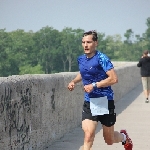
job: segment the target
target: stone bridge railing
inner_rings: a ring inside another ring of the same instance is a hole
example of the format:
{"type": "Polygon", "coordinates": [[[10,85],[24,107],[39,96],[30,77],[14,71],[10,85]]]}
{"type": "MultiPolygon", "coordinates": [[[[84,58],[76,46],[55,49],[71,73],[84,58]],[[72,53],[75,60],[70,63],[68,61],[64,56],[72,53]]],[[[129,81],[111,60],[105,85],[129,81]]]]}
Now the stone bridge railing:
{"type": "MultiPolygon", "coordinates": [[[[83,89],[81,83],[77,84],[75,90],[71,92],[67,90],[67,86],[70,80],[71,80],[76,76],[77,72],[64,72],[66,73],[61,73],[45,75],[21,75],[5,77],[0,77],[0,150],[43,150],[48,147],[56,140],[63,136],[63,135],[81,124],[81,116],[83,100],[83,89]]],[[[121,63],[113,62],[119,79],[119,82],[115,85],[112,86],[115,94],[115,101],[117,101],[139,84],[141,83],[139,70],[136,66],[136,63],[121,63]]]]}

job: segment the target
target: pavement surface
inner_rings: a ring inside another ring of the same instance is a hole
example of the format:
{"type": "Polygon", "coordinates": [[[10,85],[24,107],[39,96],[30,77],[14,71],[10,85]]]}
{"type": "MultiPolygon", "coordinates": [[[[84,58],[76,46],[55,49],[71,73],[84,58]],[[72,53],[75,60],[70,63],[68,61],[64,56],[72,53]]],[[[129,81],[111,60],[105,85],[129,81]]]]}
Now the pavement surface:
{"type": "MultiPolygon", "coordinates": [[[[142,86],[141,84],[131,91],[115,104],[116,108],[115,112],[117,113],[117,121],[115,125],[115,129],[116,131],[120,131],[122,129],[126,129],[129,135],[133,142],[134,146],[133,145],[133,150],[150,150],[150,103],[145,103],[145,98],[142,91],[142,86]]],[[[47,150],[82,150],[83,138],[84,137],[81,125],[70,132],[64,135],[64,137],[52,144],[47,150]]],[[[99,124],[96,131],[96,135],[92,149],[93,150],[124,150],[124,148],[121,143],[114,144],[110,146],[106,144],[103,138],[101,125],[99,122],[99,124]]]]}

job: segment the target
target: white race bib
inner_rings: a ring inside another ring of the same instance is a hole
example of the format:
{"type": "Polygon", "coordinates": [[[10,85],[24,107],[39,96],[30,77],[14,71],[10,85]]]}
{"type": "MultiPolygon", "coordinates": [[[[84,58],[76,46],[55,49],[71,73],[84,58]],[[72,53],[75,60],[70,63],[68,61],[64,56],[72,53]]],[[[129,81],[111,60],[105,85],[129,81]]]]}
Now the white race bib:
{"type": "Polygon", "coordinates": [[[108,106],[108,102],[107,97],[100,97],[98,98],[90,98],[90,107],[92,115],[93,116],[101,115],[108,114],[109,114],[108,106]]]}

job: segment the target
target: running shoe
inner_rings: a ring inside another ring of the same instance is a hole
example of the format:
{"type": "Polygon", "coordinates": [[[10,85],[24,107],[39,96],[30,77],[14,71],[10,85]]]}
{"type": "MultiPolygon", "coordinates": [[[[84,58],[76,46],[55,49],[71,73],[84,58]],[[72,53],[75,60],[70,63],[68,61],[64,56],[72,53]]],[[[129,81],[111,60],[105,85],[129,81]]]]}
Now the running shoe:
{"type": "Polygon", "coordinates": [[[121,130],[120,133],[124,133],[126,136],[126,141],[121,143],[123,144],[121,145],[124,145],[125,150],[132,150],[133,146],[132,140],[130,139],[128,135],[126,130],[121,130]]]}
{"type": "Polygon", "coordinates": [[[145,103],[149,103],[149,101],[150,100],[146,99],[145,103]]]}

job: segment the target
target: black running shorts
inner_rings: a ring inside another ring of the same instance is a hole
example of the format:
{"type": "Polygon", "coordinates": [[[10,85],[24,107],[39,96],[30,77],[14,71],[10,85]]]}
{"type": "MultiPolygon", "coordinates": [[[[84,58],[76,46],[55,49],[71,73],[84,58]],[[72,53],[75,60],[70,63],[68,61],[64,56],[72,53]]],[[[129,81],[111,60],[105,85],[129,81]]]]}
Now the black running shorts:
{"type": "Polygon", "coordinates": [[[102,125],[104,125],[108,127],[113,126],[115,124],[116,120],[116,113],[114,113],[115,106],[114,104],[114,100],[108,100],[108,106],[109,114],[100,115],[96,116],[92,116],[90,108],[90,102],[88,102],[84,101],[82,115],[82,121],[86,119],[92,120],[94,121],[98,121],[96,122],[100,121],[102,125]]]}

